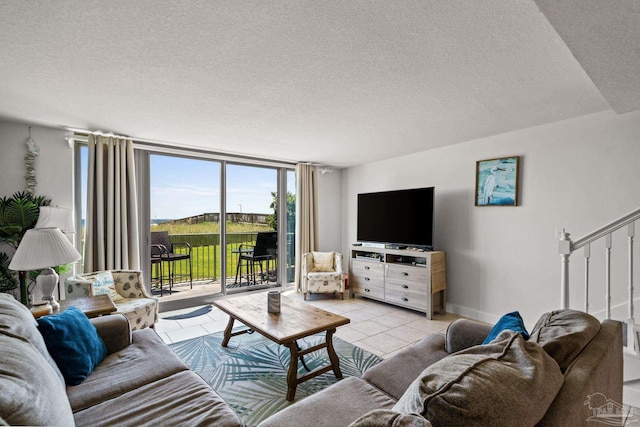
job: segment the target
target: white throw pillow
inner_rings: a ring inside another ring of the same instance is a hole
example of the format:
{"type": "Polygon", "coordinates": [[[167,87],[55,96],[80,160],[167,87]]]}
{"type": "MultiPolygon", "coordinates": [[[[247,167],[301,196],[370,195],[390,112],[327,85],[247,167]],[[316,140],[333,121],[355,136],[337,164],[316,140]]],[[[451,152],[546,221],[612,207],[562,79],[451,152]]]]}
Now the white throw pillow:
{"type": "Polygon", "coordinates": [[[120,302],[125,299],[116,291],[114,279],[112,273],[109,271],[105,271],[97,274],[92,274],[87,277],[79,276],[79,278],[89,281],[93,282],[93,295],[95,296],[105,294],[109,295],[109,296],[114,303],[120,302]]]}
{"type": "Polygon", "coordinates": [[[312,252],[313,259],[314,265],[312,272],[331,272],[335,271],[334,264],[334,252],[312,252]]]}

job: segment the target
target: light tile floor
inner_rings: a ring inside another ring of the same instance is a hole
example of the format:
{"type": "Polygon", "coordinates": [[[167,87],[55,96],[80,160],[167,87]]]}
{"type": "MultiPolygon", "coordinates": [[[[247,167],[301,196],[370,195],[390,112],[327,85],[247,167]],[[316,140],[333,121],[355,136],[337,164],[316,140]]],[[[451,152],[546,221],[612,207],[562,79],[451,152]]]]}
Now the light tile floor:
{"type": "MultiPolygon", "coordinates": [[[[362,298],[350,298],[346,295],[344,301],[330,295],[309,295],[306,303],[349,318],[352,323],[338,328],[335,335],[342,339],[381,357],[386,358],[421,339],[429,333],[436,332],[443,333],[451,322],[460,317],[453,314],[435,315],[433,320],[427,320],[425,314],[410,310],[362,298]]],[[[156,330],[166,343],[173,343],[224,330],[228,320],[228,316],[215,307],[207,314],[192,318],[180,320],[168,320],[163,317],[190,312],[200,307],[161,313],[161,318],[156,325],[156,330]]],[[[283,294],[303,302],[303,296],[293,291],[288,291],[283,294]]]]}

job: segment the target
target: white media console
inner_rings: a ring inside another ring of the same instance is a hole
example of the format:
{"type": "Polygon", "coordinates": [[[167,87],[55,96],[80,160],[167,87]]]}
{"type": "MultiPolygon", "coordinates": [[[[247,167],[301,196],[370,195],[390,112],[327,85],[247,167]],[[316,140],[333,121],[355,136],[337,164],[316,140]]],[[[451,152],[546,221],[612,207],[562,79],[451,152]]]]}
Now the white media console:
{"type": "Polygon", "coordinates": [[[446,311],[446,286],[445,253],[441,251],[424,251],[391,249],[363,246],[358,246],[351,250],[349,283],[351,298],[357,295],[420,311],[425,312],[428,319],[432,319],[434,311],[444,315],[446,311]]]}

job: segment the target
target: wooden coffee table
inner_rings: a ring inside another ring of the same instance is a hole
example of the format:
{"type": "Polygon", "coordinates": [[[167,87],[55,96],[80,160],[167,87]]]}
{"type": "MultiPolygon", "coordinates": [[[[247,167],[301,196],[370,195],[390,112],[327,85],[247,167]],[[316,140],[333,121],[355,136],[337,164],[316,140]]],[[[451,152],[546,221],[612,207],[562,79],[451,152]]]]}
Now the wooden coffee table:
{"type": "Polygon", "coordinates": [[[267,294],[255,294],[215,301],[213,304],[229,315],[229,321],[224,332],[223,348],[227,346],[231,337],[250,332],[252,330],[259,333],[273,342],[288,347],[290,352],[290,363],[287,374],[287,381],[288,387],[286,397],[288,401],[294,400],[297,385],[331,370],[337,378],[343,378],[339,366],[339,359],[333,347],[332,337],[337,327],[350,323],[349,319],[309,305],[298,302],[284,296],[281,297],[281,309],[279,314],[267,313],[267,294]],[[298,378],[298,358],[304,365],[303,355],[327,348],[330,364],[316,369],[298,378]],[[296,341],[320,332],[326,332],[325,342],[305,349],[300,349],[296,341]],[[231,332],[236,319],[251,329],[235,332],[231,332]]]}

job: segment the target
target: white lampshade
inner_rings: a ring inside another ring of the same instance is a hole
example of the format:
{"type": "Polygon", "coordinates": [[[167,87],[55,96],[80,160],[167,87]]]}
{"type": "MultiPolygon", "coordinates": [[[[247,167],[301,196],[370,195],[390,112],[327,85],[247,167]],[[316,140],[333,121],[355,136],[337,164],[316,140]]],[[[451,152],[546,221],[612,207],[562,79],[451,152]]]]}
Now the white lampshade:
{"type": "Polygon", "coordinates": [[[26,232],[21,241],[9,265],[9,269],[16,271],[24,271],[37,270],[67,264],[79,260],[81,255],[64,235],[59,228],[44,228],[40,229],[31,229],[26,232]]]}
{"type": "Polygon", "coordinates": [[[73,217],[71,209],[57,207],[41,206],[39,209],[39,215],[38,220],[34,228],[38,229],[45,228],[59,228],[64,234],[74,233],[74,228],[73,217]]]}

